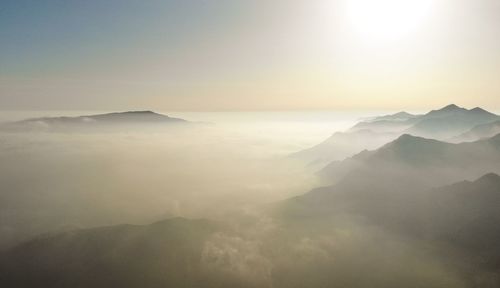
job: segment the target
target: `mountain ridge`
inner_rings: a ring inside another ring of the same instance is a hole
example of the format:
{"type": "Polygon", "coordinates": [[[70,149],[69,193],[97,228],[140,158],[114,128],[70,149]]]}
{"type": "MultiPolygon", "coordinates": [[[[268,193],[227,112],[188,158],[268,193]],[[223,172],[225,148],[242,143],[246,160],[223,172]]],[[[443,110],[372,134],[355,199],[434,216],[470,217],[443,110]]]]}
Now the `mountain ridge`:
{"type": "Polygon", "coordinates": [[[19,132],[28,131],[62,131],[66,132],[78,131],[82,129],[89,129],[100,128],[113,129],[127,126],[128,125],[143,125],[145,124],[158,126],[163,124],[167,125],[176,124],[188,124],[192,122],[179,118],[175,118],[148,110],[139,110],[135,111],[115,112],[91,115],[73,116],[43,117],[33,118],[12,122],[3,123],[0,127],[3,130],[19,132]]]}
{"type": "MultiPolygon", "coordinates": [[[[467,109],[460,107],[455,104],[451,104],[439,109],[429,111],[428,113],[421,115],[415,115],[404,112],[399,112],[394,114],[376,117],[372,119],[360,121],[346,131],[342,132],[337,132],[317,145],[304,149],[293,154],[294,155],[300,155],[299,159],[302,159],[311,163],[327,163],[322,165],[323,169],[329,162],[342,160],[353,155],[362,150],[378,148],[402,135],[407,134],[444,141],[451,141],[458,142],[453,138],[470,130],[479,125],[484,125],[496,121],[500,121],[500,116],[478,107],[467,109]],[[410,115],[414,116],[404,120],[399,119],[395,120],[390,118],[399,115],[410,115]],[[350,149],[343,148],[341,153],[334,153],[330,151],[339,151],[339,146],[343,147],[350,143],[350,149]]],[[[473,137],[469,140],[479,140],[473,137]]],[[[491,133],[486,136],[493,136],[491,133]]]]}
{"type": "MultiPolygon", "coordinates": [[[[361,153],[343,161],[331,163],[323,168],[319,173],[322,178],[331,183],[331,179],[338,179],[337,175],[341,170],[343,175],[348,176],[356,171],[362,172],[363,177],[370,177],[383,171],[396,175],[403,174],[404,170],[410,175],[422,169],[420,177],[427,178],[423,175],[427,175],[433,179],[431,170],[443,177],[439,180],[450,179],[447,181],[458,180],[448,169],[451,169],[465,178],[468,173],[472,176],[479,176],[477,173],[500,172],[500,133],[490,138],[476,141],[456,144],[405,134],[375,150],[361,153]],[[486,168],[478,170],[474,163],[481,164],[486,168]],[[484,169],[495,169],[489,171],[484,169]],[[463,169],[458,169],[459,165],[463,169]]],[[[352,181],[356,181],[356,177],[352,177],[352,181]]]]}
{"type": "Polygon", "coordinates": [[[66,116],[54,117],[48,117],[32,118],[20,121],[16,123],[22,122],[45,121],[56,121],[60,120],[73,121],[81,120],[85,121],[87,119],[102,121],[123,121],[127,120],[134,121],[179,121],[183,122],[187,120],[178,118],[174,118],[148,110],[138,110],[134,111],[114,112],[100,114],[88,115],[77,116],[71,117],[66,116]]]}

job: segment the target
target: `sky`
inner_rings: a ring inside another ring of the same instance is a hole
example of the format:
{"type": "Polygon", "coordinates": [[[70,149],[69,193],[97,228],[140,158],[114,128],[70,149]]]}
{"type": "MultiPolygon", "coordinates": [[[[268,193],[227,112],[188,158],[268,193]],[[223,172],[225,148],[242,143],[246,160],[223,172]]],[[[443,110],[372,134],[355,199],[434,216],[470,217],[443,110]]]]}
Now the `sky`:
{"type": "Polygon", "coordinates": [[[453,103],[470,108],[480,106],[494,110],[500,110],[500,2],[496,0],[341,0],[164,0],[107,0],[65,1],[45,0],[0,0],[0,110],[119,110],[142,109],[170,111],[334,110],[405,109],[430,109],[453,103]]]}

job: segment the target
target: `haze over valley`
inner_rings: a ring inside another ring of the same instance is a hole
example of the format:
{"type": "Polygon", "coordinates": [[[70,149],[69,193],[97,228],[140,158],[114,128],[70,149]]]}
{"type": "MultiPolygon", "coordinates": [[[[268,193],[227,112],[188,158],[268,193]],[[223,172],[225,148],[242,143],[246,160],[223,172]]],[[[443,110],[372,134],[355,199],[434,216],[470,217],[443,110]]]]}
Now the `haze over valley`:
{"type": "Polygon", "coordinates": [[[420,115],[400,113],[370,118],[333,114],[323,122],[311,122],[302,114],[295,114],[284,121],[283,113],[258,120],[192,121],[149,111],[138,111],[66,117],[60,116],[8,121],[1,125],[1,232],[0,281],[21,287],[76,285],[80,287],[99,287],[109,285],[127,287],[170,285],[178,287],[319,287],[341,282],[353,287],[365,287],[369,282],[378,287],[394,287],[417,281],[428,287],[495,287],[500,279],[497,274],[498,228],[500,192],[500,136],[493,129],[500,116],[481,109],[467,109],[449,105],[420,115]],[[346,127],[323,140],[318,140],[325,126],[346,127]],[[426,121],[439,122],[430,129],[418,128],[421,134],[434,133],[436,139],[419,137],[415,127],[426,127],[426,121]],[[374,277],[373,269],[392,277],[374,277]],[[449,136],[450,124],[456,134],[449,136]],[[468,141],[458,141],[465,134],[468,141]],[[292,137],[290,131],[302,133],[292,137]]]}

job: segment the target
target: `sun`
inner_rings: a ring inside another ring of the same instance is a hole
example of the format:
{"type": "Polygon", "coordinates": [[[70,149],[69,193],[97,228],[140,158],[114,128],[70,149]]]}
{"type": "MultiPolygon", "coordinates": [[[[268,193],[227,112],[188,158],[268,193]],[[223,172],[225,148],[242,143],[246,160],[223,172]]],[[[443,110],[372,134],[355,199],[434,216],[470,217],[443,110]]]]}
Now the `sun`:
{"type": "Polygon", "coordinates": [[[399,39],[410,36],[416,32],[425,22],[431,10],[433,0],[347,0],[347,14],[350,24],[357,33],[364,39],[374,42],[385,42],[399,39]]]}

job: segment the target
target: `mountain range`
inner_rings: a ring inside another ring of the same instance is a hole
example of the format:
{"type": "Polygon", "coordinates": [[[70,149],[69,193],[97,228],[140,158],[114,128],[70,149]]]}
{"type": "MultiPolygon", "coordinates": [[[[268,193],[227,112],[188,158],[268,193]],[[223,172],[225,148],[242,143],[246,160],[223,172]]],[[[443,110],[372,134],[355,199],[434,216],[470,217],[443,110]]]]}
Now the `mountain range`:
{"type": "Polygon", "coordinates": [[[404,134],[395,140],[375,150],[362,152],[343,161],[332,162],[319,172],[321,176],[327,179],[353,177],[348,174],[355,174],[358,178],[363,173],[363,179],[382,179],[374,174],[382,174],[386,177],[396,177],[401,174],[400,179],[409,178],[419,181],[419,185],[426,183],[431,186],[435,184],[447,184],[462,179],[474,178],[488,172],[500,172],[500,134],[490,138],[476,141],[456,144],[404,134]]]}
{"type": "Polygon", "coordinates": [[[362,206],[362,211],[370,211],[380,203],[386,204],[388,200],[408,197],[408,195],[419,195],[423,191],[465,180],[471,180],[492,172],[500,175],[500,134],[488,139],[469,143],[453,144],[431,139],[426,139],[406,134],[374,151],[365,151],[343,161],[331,163],[319,173],[326,181],[330,181],[332,185],[319,188],[296,198],[303,202],[313,202],[310,209],[318,214],[323,206],[328,211],[333,210],[338,211],[343,210],[337,206],[353,208],[353,201],[362,206]]]}
{"type": "Polygon", "coordinates": [[[406,134],[445,141],[461,142],[462,138],[473,141],[486,137],[495,136],[496,127],[494,123],[500,122],[500,117],[479,107],[468,110],[452,104],[439,109],[431,111],[422,115],[415,115],[404,112],[372,118],[358,123],[345,132],[338,132],[319,144],[291,155],[291,157],[299,159],[310,165],[316,165],[319,169],[332,161],[342,160],[366,149],[370,150],[378,148],[401,135],[406,134]]]}
{"type": "Polygon", "coordinates": [[[468,110],[452,104],[445,107],[439,110],[434,110],[420,117],[417,122],[404,132],[417,136],[428,137],[445,140],[469,130],[476,126],[499,120],[499,116],[478,107],[468,110]]]}
{"type": "Polygon", "coordinates": [[[365,225],[379,227],[408,239],[425,243],[445,259],[462,258],[458,269],[464,269],[459,273],[474,275],[488,271],[492,277],[487,283],[477,284],[478,279],[471,277],[469,287],[495,287],[500,284],[500,278],[497,273],[500,266],[500,176],[500,134],[489,138],[468,143],[454,144],[405,134],[378,149],[371,151],[365,151],[343,161],[333,162],[321,171],[321,176],[335,184],[315,189],[303,195],[292,198],[278,204],[274,212],[276,217],[287,223],[287,229],[305,229],[302,227],[316,227],[323,231],[352,219],[365,225]]]}

